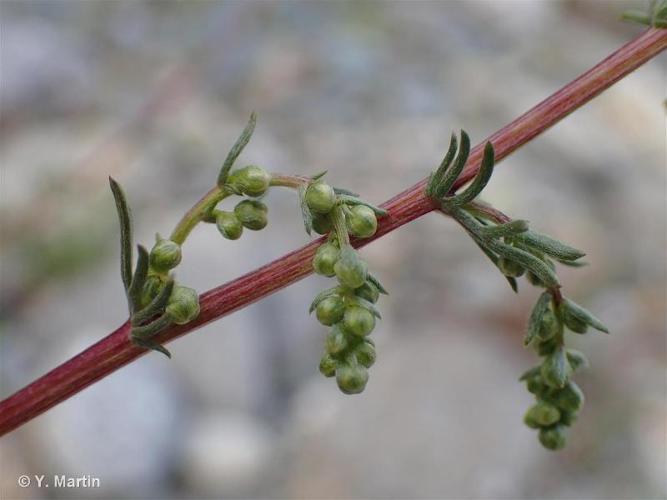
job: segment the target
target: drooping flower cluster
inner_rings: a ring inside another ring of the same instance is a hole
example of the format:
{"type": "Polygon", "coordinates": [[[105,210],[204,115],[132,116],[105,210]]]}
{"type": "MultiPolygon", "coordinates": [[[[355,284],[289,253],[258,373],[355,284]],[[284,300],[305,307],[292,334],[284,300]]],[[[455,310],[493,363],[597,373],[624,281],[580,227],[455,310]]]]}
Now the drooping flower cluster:
{"type": "Polygon", "coordinates": [[[584,253],[548,236],[530,230],[525,220],[513,220],[489,205],[474,201],[490,179],[494,165],[494,150],[491,142],[485,145],[483,157],[477,174],[468,187],[456,194],[454,187],[468,160],[470,144],[467,134],[461,131],[461,146],[457,151],[457,139],[452,135],[449,149],[439,168],[432,174],[425,193],[440,205],[441,211],[455,219],[503,274],[515,292],[518,288],[517,278],[525,275],[531,284],[545,289],[533,310],[524,344],[533,346],[538,354],[544,358],[541,364],[526,372],[521,378],[538,401],[525,413],[524,422],[531,428],[539,429],[539,440],[546,449],[556,450],[562,448],[566,441],[565,431],[575,420],[584,403],[583,393],[570,377],[574,371],[587,365],[585,357],[577,351],[565,348],[564,327],[576,333],[585,333],[589,326],[607,333],[606,327],[587,310],[562,296],[560,282],[555,272],[557,263],[577,267],[582,265],[579,260],[584,253]]]}
{"type": "Polygon", "coordinates": [[[380,315],[375,305],[381,293],[387,293],[382,286],[368,271],[367,265],[350,244],[349,237],[368,238],[374,235],[377,229],[377,215],[385,215],[385,211],[362,201],[350,192],[335,189],[317,178],[300,191],[307,231],[311,228],[320,234],[329,234],[329,238],[318,249],[313,259],[313,269],[318,274],[337,279],[338,285],[319,293],[311,305],[310,312],[314,312],[320,323],[331,328],[325,340],[325,351],[320,362],[320,372],[327,377],[335,377],[340,390],[348,395],[363,392],[368,380],[368,370],[376,360],[375,344],[369,337],[380,315]]]}

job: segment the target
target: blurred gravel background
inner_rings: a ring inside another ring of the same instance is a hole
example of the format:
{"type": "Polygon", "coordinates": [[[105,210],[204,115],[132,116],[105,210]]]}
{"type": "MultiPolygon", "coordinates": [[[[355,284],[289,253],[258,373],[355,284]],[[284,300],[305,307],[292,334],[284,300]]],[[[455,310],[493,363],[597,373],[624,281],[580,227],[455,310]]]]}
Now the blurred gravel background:
{"type": "MultiPolygon", "coordinates": [[[[316,371],[325,331],[306,313],[309,302],[326,280],[310,278],[170,345],[173,362],[154,353],[124,368],[0,441],[0,498],[515,498],[632,499],[666,497],[666,277],[665,58],[663,54],[506,160],[502,162],[485,198],[537,228],[588,251],[591,267],[561,271],[568,294],[600,315],[613,331],[610,337],[593,334],[569,340],[589,355],[593,369],[578,378],[589,399],[563,453],[546,452],[520,420],[531,399],[516,377],[536,359],[520,345],[524,324],[537,292],[526,285],[516,297],[469,239],[450,221],[432,214],[372,244],[362,252],[392,295],[380,304],[384,318],[375,332],[380,357],[363,396],[345,397],[316,371]],[[18,489],[18,474],[57,474],[99,476],[100,490],[18,489]]],[[[452,129],[465,128],[477,143],[638,34],[642,28],[617,22],[620,12],[643,3],[618,1],[488,2],[262,2],[0,1],[1,320],[0,396],[4,398],[117,327],[127,315],[118,270],[118,228],[106,177],[111,174],[125,186],[134,211],[138,241],[151,243],[154,231],[169,232],[180,215],[213,184],[220,163],[253,109],[260,115],[257,131],[241,160],[288,173],[312,173],[327,169],[333,183],[353,188],[378,203],[427,175],[440,162],[452,129]]],[[[186,246],[179,279],[203,292],[306,243],[294,195],[271,192],[269,229],[228,243],[212,227],[198,229],[186,246]]]]}

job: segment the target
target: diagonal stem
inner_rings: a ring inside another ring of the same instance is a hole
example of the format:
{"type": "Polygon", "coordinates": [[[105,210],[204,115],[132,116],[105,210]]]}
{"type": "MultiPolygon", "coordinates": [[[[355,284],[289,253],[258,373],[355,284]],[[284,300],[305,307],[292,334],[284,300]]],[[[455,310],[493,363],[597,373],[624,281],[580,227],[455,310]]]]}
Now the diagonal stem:
{"type": "MultiPolygon", "coordinates": [[[[478,171],[484,145],[488,140],[493,144],[498,162],[596,96],[617,81],[667,48],[667,30],[648,29],[576,79],[485,140],[472,150],[466,166],[454,187],[459,187],[472,179],[478,171]]],[[[129,339],[130,325],[126,323],[108,336],[0,403],[0,435],[4,435],[121,367],[148,352],[132,344],[129,339]]],[[[203,325],[259,300],[266,296],[299,280],[312,272],[310,263],[315,251],[325,238],[321,238],[233,281],[204,293],[200,298],[201,310],[199,317],[187,325],[170,327],[154,339],[160,343],[166,343],[198,328],[203,325]]],[[[390,214],[381,219],[376,235],[371,239],[351,241],[355,247],[361,246],[437,208],[424,194],[426,179],[394,197],[382,205],[390,214]]]]}

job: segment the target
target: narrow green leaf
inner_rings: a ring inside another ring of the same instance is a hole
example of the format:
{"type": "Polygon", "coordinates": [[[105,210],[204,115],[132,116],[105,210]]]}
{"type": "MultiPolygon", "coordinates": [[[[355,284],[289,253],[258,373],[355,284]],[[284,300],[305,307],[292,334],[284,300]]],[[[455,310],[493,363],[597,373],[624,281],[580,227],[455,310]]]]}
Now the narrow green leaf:
{"type": "Polygon", "coordinates": [[[589,364],[588,360],[583,353],[577,350],[571,349],[567,349],[566,353],[568,361],[573,370],[589,368],[589,364]]]}
{"type": "Polygon", "coordinates": [[[633,22],[649,26],[651,25],[651,17],[647,14],[643,12],[634,10],[630,10],[625,12],[621,16],[621,20],[626,21],[633,22]]]}
{"type": "Polygon", "coordinates": [[[367,277],[367,281],[376,287],[378,291],[382,294],[387,295],[389,295],[388,291],[387,291],[376,277],[369,273],[368,273],[367,277]]]}
{"type": "Polygon", "coordinates": [[[431,175],[427,185],[426,194],[428,197],[438,199],[447,194],[447,192],[440,194],[439,190],[439,186],[456,153],[457,143],[456,135],[452,132],[448,149],[448,150],[443,160],[437,169],[431,175]]]}
{"type": "Polygon", "coordinates": [[[170,326],[172,322],[168,314],[165,313],[161,316],[150,323],[146,325],[138,326],[134,326],[132,329],[131,334],[133,338],[147,339],[153,337],[166,328],[170,326]]]}
{"type": "Polygon", "coordinates": [[[489,242],[489,247],[498,254],[508,258],[517,262],[526,268],[538,277],[544,283],[545,287],[550,288],[556,287],[560,285],[559,279],[550,266],[542,260],[528,252],[494,240],[489,242]]]}
{"type": "Polygon", "coordinates": [[[121,187],[113,178],[109,177],[110,187],[114,197],[120,223],[121,257],[121,277],[126,291],[129,289],[132,277],[132,227],[131,212],[124,193],[121,187]]]}
{"type": "Polygon", "coordinates": [[[585,261],[570,261],[555,259],[561,264],[570,267],[577,268],[584,267],[589,265],[589,263],[585,261]]]}
{"type": "Polygon", "coordinates": [[[519,381],[525,381],[535,376],[540,374],[540,366],[536,366],[526,371],[520,376],[519,381]]]}
{"type": "Polygon", "coordinates": [[[299,186],[297,191],[298,193],[299,202],[305,229],[306,233],[310,236],[312,232],[312,228],[313,218],[312,214],[306,202],[305,195],[307,189],[306,185],[299,186]]]}
{"type": "Polygon", "coordinates": [[[359,194],[358,194],[354,192],[343,188],[335,187],[333,188],[336,195],[346,195],[354,197],[359,197],[359,194]]]}
{"type": "Polygon", "coordinates": [[[531,314],[529,318],[528,327],[524,339],[524,346],[528,346],[537,335],[538,335],[542,318],[549,308],[552,298],[552,296],[547,290],[541,294],[532,310],[531,314]]]}
{"type": "Polygon", "coordinates": [[[465,131],[461,129],[461,144],[454,164],[449,168],[447,170],[441,180],[439,180],[436,190],[437,197],[441,199],[447,196],[457,178],[458,178],[466,164],[469,155],[470,147],[470,141],[469,137],[465,131]]]}
{"type": "Polygon", "coordinates": [[[528,231],[516,236],[516,240],[534,249],[536,249],[559,260],[572,261],[576,260],[586,255],[584,252],[569,246],[553,238],[533,231],[528,231]]]}
{"type": "Polygon", "coordinates": [[[134,313],[140,306],[141,293],[142,293],[148,272],[149,264],[149,254],[145,247],[141,245],[137,245],[137,251],[138,251],[136,268],[129,287],[127,291],[128,300],[130,304],[131,312],[134,313]]]}
{"type": "Polygon", "coordinates": [[[326,175],[328,171],[326,170],[323,171],[318,173],[312,176],[311,177],[311,181],[316,181],[320,179],[326,175]]]}
{"type": "Polygon", "coordinates": [[[565,312],[580,321],[585,323],[598,330],[605,333],[609,333],[608,328],[596,317],[586,309],[569,299],[565,298],[561,304],[566,310],[565,312]]]}
{"type": "Polygon", "coordinates": [[[174,279],[170,277],[166,282],[164,286],[158,295],[144,308],[136,312],[132,317],[132,325],[140,325],[160,313],[164,312],[174,287],[175,283],[174,279]]]}
{"type": "Polygon", "coordinates": [[[494,149],[491,143],[487,142],[484,149],[483,157],[478,174],[475,177],[470,185],[461,193],[446,201],[449,204],[459,206],[464,205],[470,202],[480,194],[492,176],[494,165],[494,149]]]}
{"type": "Polygon", "coordinates": [[[231,168],[238,157],[248,143],[254,131],[256,123],[256,115],[253,111],[246,126],[237,140],[229,152],[222,166],[218,177],[217,184],[220,188],[224,187],[231,168]]]}
{"type": "Polygon", "coordinates": [[[171,353],[163,346],[151,340],[133,336],[132,339],[133,343],[138,346],[141,347],[159,352],[163,354],[168,358],[171,359],[171,353]]]}
{"type": "Polygon", "coordinates": [[[338,197],[340,201],[348,205],[362,205],[367,207],[373,210],[378,217],[387,216],[388,212],[387,211],[370,203],[369,203],[358,198],[347,195],[339,195],[338,197]]]}
{"type": "Polygon", "coordinates": [[[528,221],[524,220],[513,220],[504,224],[492,225],[487,225],[481,229],[481,234],[486,238],[497,238],[511,236],[528,231],[528,221]]]}
{"type": "Polygon", "coordinates": [[[517,280],[513,277],[505,275],[500,269],[498,265],[498,257],[491,250],[487,248],[483,242],[472,234],[468,232],[469,235],[481,250],[491,261],[494,265],[498,269],[509,284],[512,290],[516,293],[518,293],[518,284],[517,280]]]}
{"type": "Polygon", "coordinates": [[[372,313],[376,318],[381,319],[380,313],[376,306],[370,302],[360,297],[353,296],[346,299],[351,303],[360,306],[366,309],[372,313]]]}

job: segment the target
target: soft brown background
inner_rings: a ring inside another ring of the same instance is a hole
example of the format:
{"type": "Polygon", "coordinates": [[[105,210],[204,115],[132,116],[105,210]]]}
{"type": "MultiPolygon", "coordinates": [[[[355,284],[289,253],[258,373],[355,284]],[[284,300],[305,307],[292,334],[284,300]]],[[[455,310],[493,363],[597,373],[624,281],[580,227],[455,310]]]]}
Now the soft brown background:
{"type": "MultiPolygon", "coordinates": [[[[536,358],[520,346],[524,323],[537,291],[525,285],[518,297],[453,222],[431,214],[374,243],[362,252],[392,294],[379,304],[384,318],[374,333],[380,356],[364,395],[347,398],[316,372],[325,330],[306,314],[309,302],[328,281],[312,277],[170,345],[173,362],[154,353],[121,370],[0,441],[1,498],[572,498],[664,498],[666,494],[665,277],[665,55],[646,65],[501,164],[484,197],[511,214],[588,252],[589,268],[561,271],[567,294],[596,312],[613,330],[609,337],[594,333],[569,340],[589,356],[593,369],[578,377],[588,401],[563,453],[546,452],[520,420],[532,400],[516,379],[536,358]],[[99,476],[102,490],[20,490],[15,482],[20,473],[99,476]]],[[[113,175],[124,185],[133,206],[138,239],[149,244],[155,231],[169,232],[180,215],[214,183],[218,166],[253,109],[260,115],[256,135],[241,159],[277,171],[306,174],[328,169],[330,179],[378,203],[427,175],[440,161],[452,130],[465,128],[477,143],[638,34],[642,28],[618,22],[619,13],[642,2],[264,2],[4,1],[0,2],[1,188],[1,396],[7,396],[117,327],[127,315],[118,270],[118,228],[106,176],[113,175]]],[[[188,243],[178,278],[203,292],[306,243],[293,194],[282,191],[270,194],[270,227],[236,242],[224,241],[212,227],[199,228],[188,243]]]]}

